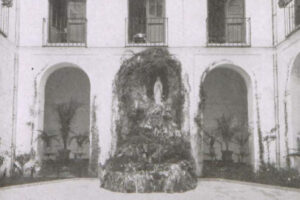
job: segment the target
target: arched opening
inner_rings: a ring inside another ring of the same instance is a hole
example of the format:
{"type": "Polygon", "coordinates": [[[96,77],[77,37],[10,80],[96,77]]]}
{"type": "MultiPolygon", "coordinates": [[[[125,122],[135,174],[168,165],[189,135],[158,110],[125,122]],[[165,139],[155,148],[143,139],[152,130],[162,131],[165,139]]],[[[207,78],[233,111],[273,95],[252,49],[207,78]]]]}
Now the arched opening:
{"type": "Polygon", "coordinates": [[[41,156],[43,161],[59,162],[63,161],[63,165],[66,165],[70,167],[69,172],[81,176],[83,172],[87,172],[87,168],[89,161],[89,152],[90,122],[90,84],[88,76],[80,69],[73,67],[63,67],[65,68],[60,68],[51,73],[47,79],[44,89],[44,104],[43,129],[39,131],[39,139],[42,153],[41,156]]]}
{"type": "Polygon", "coordinates": [[[252,150],[251,128],[249,125],[249,102],[249,88],[245,79],[239,72],[229,67],[219,67],[210,71],[205,78],[201,88],[201,98],[203,103],[204,103],[202,112],[203,116],[204,149],[204,160],[209,163],[213,162],[250,164],[252,160],[251,154],[252,150]]]}
{"type": "MultiPolygon", "coordinates": [[[[292,151],[290,153],[300,152],[300,125],[299,121],[300,117],[300,55],[298,55],[295,60],[294,63],[291,73],[290,91],[291,99],[291,131],[289,137],[292,142],[291,146],[286,148],[288,148],[292,151]]],[[[298,164],[296,162],[296,164],[300,166],[300,160],[298,164]]]]}

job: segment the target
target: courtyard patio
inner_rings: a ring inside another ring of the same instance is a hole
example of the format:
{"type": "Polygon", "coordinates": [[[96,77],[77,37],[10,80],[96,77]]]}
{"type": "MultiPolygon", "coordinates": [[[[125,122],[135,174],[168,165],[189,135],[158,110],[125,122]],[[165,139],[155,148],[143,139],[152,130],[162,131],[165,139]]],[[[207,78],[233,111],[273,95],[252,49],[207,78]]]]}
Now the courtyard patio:
{"type": "Polygon", "coordinates": [[[300,189],[290,189],[282,187],[269,186],[265,185],[240,182],[217,179],[203,179],[199,180],[197,188],[194,190],[183,193],[169,194],[162,193],[142,194],[127,194],[110,192],[99,187],[99,179],[84,178],[86,179],[72,179],[46,182],[6,187],[0,189],[0,199],[3,200],[60,200],[65,199],[80,200],[84,199],[95,200],[103,199],[108,200],[133,200],[131,199],[140,200],[156,200],[160,199],[169,200],[183,200],[206,199],[204,200],[216,199],[229,200],[234,199],[245,200],[250,199],[279,200],[283,199],[296,200],[300,199],[300,189]]]}

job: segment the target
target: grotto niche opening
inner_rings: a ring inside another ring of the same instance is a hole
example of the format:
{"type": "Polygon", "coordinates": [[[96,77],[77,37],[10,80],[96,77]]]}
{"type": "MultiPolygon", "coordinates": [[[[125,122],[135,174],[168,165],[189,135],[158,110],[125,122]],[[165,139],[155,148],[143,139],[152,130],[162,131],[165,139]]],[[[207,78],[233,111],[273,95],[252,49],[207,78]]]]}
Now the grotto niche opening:
{"type": "Polygon", "coordinates": [[[194,171],[195,165],[191,155],[189,139],[181,130],[181,126],[183,119],[184,90],[181,77],[181,66],[179,62],[171,56],[167,50],[162,48],[152,48],[141,52],[124,61],[115,79],[115,92],[118,99],[118,119],[116,122],[117,141],[116,152],[104,165],[100,167],[100,181],[101,187],[118,192],[124,192],[128,193],[133,192],[143,193],[156,192],[182,192],[196,188],[197,179],[194,171]]]}

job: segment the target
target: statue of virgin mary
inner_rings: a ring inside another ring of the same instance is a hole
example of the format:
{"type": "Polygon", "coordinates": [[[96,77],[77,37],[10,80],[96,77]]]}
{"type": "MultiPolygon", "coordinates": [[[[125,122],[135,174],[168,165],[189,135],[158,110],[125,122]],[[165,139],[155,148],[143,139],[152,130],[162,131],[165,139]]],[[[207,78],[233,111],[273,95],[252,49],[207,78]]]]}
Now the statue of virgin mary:
{"type": "Polygon", "coordinates": [[[154,85],[154,99],[156,104],[158,105],[162,105],[162,99],[163,87],[162,83],[160,79],[160,77],[157,77],[156,81],[154,85]]]}

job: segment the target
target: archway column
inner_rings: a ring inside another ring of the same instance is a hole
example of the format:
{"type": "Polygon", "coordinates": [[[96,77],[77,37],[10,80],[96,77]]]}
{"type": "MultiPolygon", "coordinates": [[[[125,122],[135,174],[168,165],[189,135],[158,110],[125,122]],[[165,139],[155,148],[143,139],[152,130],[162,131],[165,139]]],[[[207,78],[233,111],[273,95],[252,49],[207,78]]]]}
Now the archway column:
{"type": "Polygon", "coordinates": [[[93,76],[92,85],[92,99],[94,99],[94,103],[93,108],[94,112],[92,114],[95,120],[94,124],[96,125],[94,127],[98,133],[98,145],[99,151],[98,160],[98,164],[103,165],[114,153],[115,148],[117,140],[116,136],[117,138],[114,121],[118,116],[116,115],[118,107],[118,103],[115,98],[114,91],[114,78],[118,71],[121,64],[120,56],[122,55],[117,54],[112,56],[108,56],[107,59],[99,61],[103,67],[96,68],[93,76]]]}
{"type": "Polygon", "coordinates": [[[194,159],[196,166],[196,172],[197,176],[202,176],[203,158],[202,139],[201,137],[202,133],[198,127],[196,120],[198,116],[199,104],[200,98],[199,93],[201,74],[203,73],[203,69],[200,67],[195,65],[195,58],[193,54],[188,52],[185,52],[184,56],[181,57],[180,60],[182,64],[182,75],[184,83],[188,93],[185,99],[187,101],[188,107],[187,115],[185,116],[184,131],[189,131],[190,142],[191,146],[191,153],[194,159]]]}

